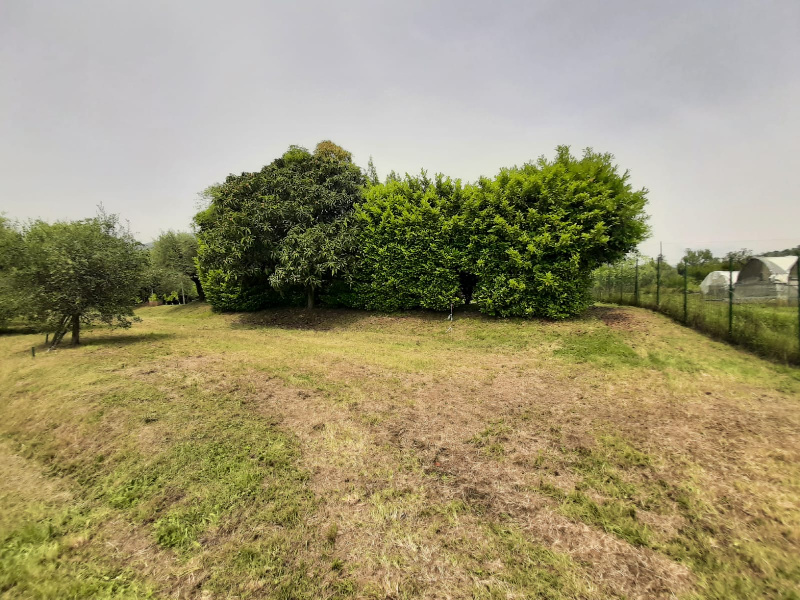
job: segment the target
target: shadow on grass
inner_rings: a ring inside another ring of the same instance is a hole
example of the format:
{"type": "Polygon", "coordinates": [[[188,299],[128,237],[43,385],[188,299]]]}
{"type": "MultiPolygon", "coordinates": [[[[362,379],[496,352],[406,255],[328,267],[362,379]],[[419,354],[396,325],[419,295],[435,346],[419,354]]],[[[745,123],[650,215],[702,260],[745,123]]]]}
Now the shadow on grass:
{"type": "MultiPolygon", "coordinates": [[[[77,346],[72,346],[68,333],[56,349],[60,351],[90,346],[97,346],[120,347],[140,343],[156,342],[176,337],[175,333],[155,333],[133,334],[108,334],[94,335],[90,332],[81,334],[81,343],[77,346]]],[[[47,349],[49,345],[42,343],[37,346],[37,351],[43,349],[47,349]]]]}
{"type": "MultiPolygon", "coordinates": [[[[272,328],[294,330],[327,331],[348,328],[358,328],[359,324],[368,325],[378,325],[386,319],[395,322],[404,318],[434,322],[445,321],[449,312],[441,311],[412,310],[389,313],[353,309],[320,307],[312,309],[293,307],[281,307],[250,313],[240,313],[237,319],[232,323],[232,327],[245,329],[272,328]]],[[[475,307],[457,307],[454,311],[455,319],[492,319],[480,314],[475,307]]]]}
{"type": "Polygon", "coordinates": [[[176,337],[175,333],[154,333],[128,334],[117,334],[119,335],[110,334],[94,335],[90,334],[81,340],[81,345],[90,346],[99,345],[122,346],[143,342],[153,342],[176,337]]]}
{"type": "MultiPolygon", "coordinates": [[[[404,318],[433,322],[446,321],[450,311],[439,311],[416,309],[391,313],[343,308],[318,307],[313,309],[294,307],[278,307],[250,313],[238,313],[237,318],[232,324],[233,328],[249,329],[270,328],[297,330],[326,331],[353,327],[358,328],[359,323],[371,325],[379,324],[383,319],[400,320],[404,318]]],[[[532,322],[544,325],[560,322],[546,318],[498,317],[482,314],[474,303],[470,305],[455,307],[453,312],[455,321],[464,320],[494,322],[532,322]]],[[[567,322],[593,321],[599,319],[605,322],[626,323],[630,320],[630,316],[618,307],[591,307],[583,313],[566,319],[567,322]]]]}
{"type": "Polygon", "coordinates": [[[18,326],[12,326],[0,327],[0,336],[21,335],[27,335],[34,334],[38,333],[37,329],[31,326],[24,326],[20,325],[18,326]]]}

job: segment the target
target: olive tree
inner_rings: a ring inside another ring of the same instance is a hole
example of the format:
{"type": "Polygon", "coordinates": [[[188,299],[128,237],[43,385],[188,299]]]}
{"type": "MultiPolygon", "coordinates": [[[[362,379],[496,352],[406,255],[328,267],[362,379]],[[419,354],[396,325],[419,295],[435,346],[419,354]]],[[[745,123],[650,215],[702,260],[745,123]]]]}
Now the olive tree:
{"type": "Polygon", "coordinates": [[[119,222],[117,217],[102,213],[97,217],[80,221],[48,223],[41,221],[31,222],[23,228],[22,260],[15,275],[15,280],[26,296],[26,315],[54,333],[51,349],[57,346],[69,330],[73,346],[80,342],[80,326],[99,322],[118,327],[130,327],[142,275],[147,264],[147,256],[142,247],[119,222]]]}

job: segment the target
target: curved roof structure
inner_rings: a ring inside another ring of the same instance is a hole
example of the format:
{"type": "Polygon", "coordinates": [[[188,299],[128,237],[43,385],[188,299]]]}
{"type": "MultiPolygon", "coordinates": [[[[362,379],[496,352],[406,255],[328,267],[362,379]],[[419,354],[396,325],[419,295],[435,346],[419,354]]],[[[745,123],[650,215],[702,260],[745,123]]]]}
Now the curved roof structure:
{"type": "Polygon", "coordinates": [[[737,299],[744,301],[763,301],[773,299],[777,300],[792,301],[798,296],[798,256],[786,256],[784,257],[752,257],[741,270],[735,284],[734,292],[737,299]]]}
{"type": "Polygon", "coordinates": [[[701,293],[706,294],[715,294],[724,293],[728,291],[731,281],[736,282],[739,271],[711,271],[700,284],[701,293]]]}
{"type": "Polygon", "coordinates": [[[749,259],[748,261],[739,273],[736,283],[741,284],[760,282],[773,282],[788,283],[789,279],[797,279],[797,270],[798,256],[772,257],[767,257],[757,256],[749,259]]]}

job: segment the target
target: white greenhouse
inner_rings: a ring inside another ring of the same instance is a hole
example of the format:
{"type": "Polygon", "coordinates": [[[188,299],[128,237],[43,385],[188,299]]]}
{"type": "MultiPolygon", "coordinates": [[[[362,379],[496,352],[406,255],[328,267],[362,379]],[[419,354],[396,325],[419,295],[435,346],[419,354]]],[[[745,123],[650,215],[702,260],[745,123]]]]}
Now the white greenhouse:
{"type": "Polygon", "coordinates": [[[731,275],[735,284],[739,271],[713,271],[704,278],[700,285],[700,289],[703,295],[708,299],[722,299],[728,297],[729,287],[731,284],[731,275]]]}
{"type": "Polygon", "coordinates": [[[736,299],[742,301],[758,301],[763,300],[796,301],[798,296],[798,256],[788,256],[784,257],[751,257],[739,273],[734,286],[734,294],[736,299]]]}

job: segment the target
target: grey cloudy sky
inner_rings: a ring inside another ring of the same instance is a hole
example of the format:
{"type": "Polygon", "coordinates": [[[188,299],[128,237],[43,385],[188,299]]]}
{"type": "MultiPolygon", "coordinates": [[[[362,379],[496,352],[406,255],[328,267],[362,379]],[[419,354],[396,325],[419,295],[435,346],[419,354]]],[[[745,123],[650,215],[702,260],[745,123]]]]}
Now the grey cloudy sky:
{"type": "Polygon", "coordinates": [[[164,229],[188,229],[200,190],[230,173],[259,169],[294,143],[311,147],[328,137],[351,151],[362,166],[372,154],[379,173],[427,170],[470,180],[552,152],[558,143],[612,152],[637,186],[648,187],[654,237],[641,248],[654,255],[661,239],[671,260],[686,246],[724,250],[745,246],[757,251],[800,244],[800,196],[795,178],[800,172],[800,1],[621,1],[435,2],[398,1],[328,2],[0,0],[0,210],[13,218],[71,219],[92,216],[98,203],[128,219],[140,239],[147,242],[164,229]]]}

